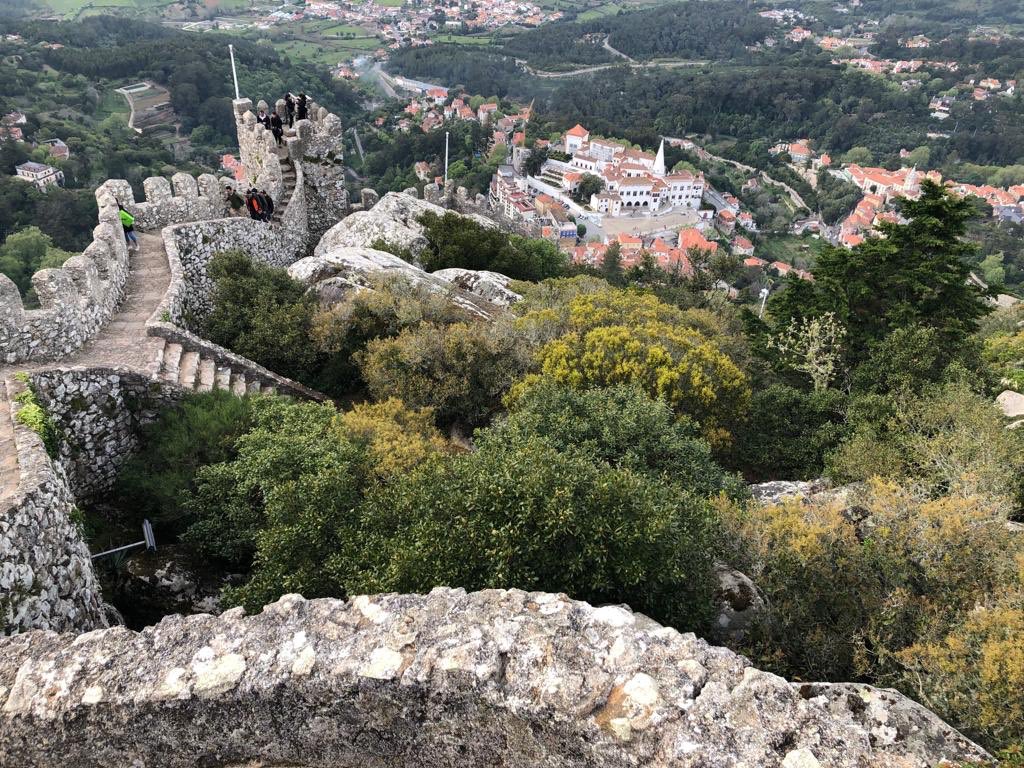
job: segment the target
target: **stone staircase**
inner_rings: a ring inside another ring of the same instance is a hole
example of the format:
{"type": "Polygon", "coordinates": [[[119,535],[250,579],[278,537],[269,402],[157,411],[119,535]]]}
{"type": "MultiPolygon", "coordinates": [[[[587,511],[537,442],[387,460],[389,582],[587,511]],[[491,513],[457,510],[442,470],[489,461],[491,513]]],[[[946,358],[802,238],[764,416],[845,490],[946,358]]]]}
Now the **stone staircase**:
{"type": "Polygon", "coordinates": [[[280,224],[283,218],[284,212],[291,199],[295,189],[297,180],[294,165],[287,156],[282,159],[282,166],[284,187],[279,201],[275,201],[274,212],[271,220],[273,224],[280,224]]]}
{"type": "Polygon", "coordinates": [[[228,391],[237,396],[257,394],[277,394],[276,386],[266,383],[259,377],[239,366],[224,365],[196,350],[189,350],[179,343],[169,342],[164,344],[158,355],[157,366],[157,375],[162,381],[176,385],[188,391],[207,392],[214,390],[228,391]]]}

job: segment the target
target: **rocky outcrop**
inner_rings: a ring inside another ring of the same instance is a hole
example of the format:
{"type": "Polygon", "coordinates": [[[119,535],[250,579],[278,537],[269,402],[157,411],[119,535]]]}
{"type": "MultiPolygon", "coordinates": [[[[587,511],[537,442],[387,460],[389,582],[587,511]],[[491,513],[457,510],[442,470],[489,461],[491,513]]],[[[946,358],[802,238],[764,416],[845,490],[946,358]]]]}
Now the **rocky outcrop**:
{"type": "Polygon", "coordinates": [[[988,758],[979,747],[900,694],[862,686],[796,685],[754,668],[743,658],[616,606],[595,608],[560,595],[495,590],[473,593],[440,588],[427,595],[391,595],[308,601],[289,595],[250,618],[237,608],[216,616],[171,617],[139,634],[118,628],[77,636],[38,632],[0,639],[0,752],[8,764],[22,766],[224,766],[245,764],[317,767],[552,766],[744,766],[917,767],[988,758]]]}
{"type": "Polygon", "coordinates": [[[830,486],[829,481],[822,479],[807,481],[772,481],[750,485],[749,489],[754,500],[763,504],[779,504],[783,499],[794,497],[801,499],[806,499],[827,490],[830,486]]]}
{"type": "MultiPolygon", "coordinates": [[[[487,319],[495,318],[505,305],[490,301],[473,292],[463,289],[453,282],[425,271],[388,252],[362,247],[338,246],[328,250],[317,249],[317,255],[299,260],[288,269],[290,276],[310,286],[324,305],[335,304],[354,291],[373,289],[381,284],[381,279],[391,277],[405,280],[410,284],[446,295],[454,304],[470,314],[487,319]]],[[[480,285],[487,283],[496,292],[501,285],[500,280],[509,281],[504,276],[493,273],[473,273],[466,270],[462,271],[489,276],[481,279],[480,285]]],[[[506,289],[500,288],[508,295],[519,297],[506,289]]]]}
{"type": "Polygon", "coordinates": [[[996,400],[998,406],[1005,417],[1016,419],[1024,417],[1024,395],[1011,390],[1006,390],[999,395],[996,400]]]}
{"type": "Polygon", "coordinates": [[[748,629],[765,607],[765,601],[759,589],[747,575],[723,563],[716,563],[714,570],[716,585],[713,596],[716,608],[715,629],[717,637],[735,642],[742,639],[748,629]]]}
{"type": "MultiPolygon", "coordinates": [[[[423,224],[418,223],[418,218],[428,211],[442,216],[448,211],[439,205],[402,193],[391,192],[380,199],[371,209],[353,213],[328,230],[321,239],[313,255],[319,256],[341,247],[369,248],[381,241],[403,250],[408,250],[413,257],[417,257],[427,245],[423,224]]],[[[490,219],[474,214],[468,217],[485,226],[493,228],[497,225],[490,219]]]]}
{"type": "Polygon", "coordinates": [[[483,270],[477,271],[459,268],[449,268],[430,273],[435,277],[449,281],[457,287],[502,307],[508,307],[521,299],[520,295],[509,289],[511,279],[500,273],[483,270]]]}

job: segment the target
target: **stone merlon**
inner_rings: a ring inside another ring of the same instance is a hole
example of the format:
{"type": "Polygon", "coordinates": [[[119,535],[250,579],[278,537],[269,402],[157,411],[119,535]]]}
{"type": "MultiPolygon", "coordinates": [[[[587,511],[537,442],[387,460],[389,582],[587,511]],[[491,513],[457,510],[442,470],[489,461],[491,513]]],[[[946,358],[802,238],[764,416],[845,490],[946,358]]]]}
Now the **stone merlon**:
{"type": "Polygon", "coordinates": [[[13,766],[138,767],[215,766],[424,767],[443,766],[749,766],[912,767],[989,758],[980,748],[902,695],[865,686],[794,684],[754,668],[742,657],[617,606],[595,607],[559,595],[496,590],[471,593],[439,587],[428,595],[388,595],[307,601],[289,594],[251,618],[236,608],[219,615],[172,616],[138,634],[118,627],[80,635],[33,632],[0,639],[0,763],[13,766]]]}

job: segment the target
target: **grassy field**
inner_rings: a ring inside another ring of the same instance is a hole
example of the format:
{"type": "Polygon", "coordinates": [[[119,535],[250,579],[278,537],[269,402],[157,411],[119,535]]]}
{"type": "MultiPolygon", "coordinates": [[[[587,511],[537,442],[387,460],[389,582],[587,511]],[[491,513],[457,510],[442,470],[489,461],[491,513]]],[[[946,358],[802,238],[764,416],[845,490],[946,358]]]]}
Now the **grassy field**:
{"type": "Polygon", "coordinates": [[[375,4],[386,7],[399,7],[404,4],[404,0],[374,0],[375,4]]]}
{"type": "MultiPolygon", "coordinates": [[[[148,16],[154,15],[161,9],[174,3],[176,0],[39,0],[40,5],[67,18],[71,18],[100,15],[107,13],[122,14],[127,12],[131,15],[148,16]]],[[[249,5],[249,0],[205,0],[204,6],[229,12],[247,9],[249,5]]]]}
{"type": "Polygon", "coordinates": [[[469,45],[489,45],[493,39],[491,35],[462,35],[447,33],[441,33],[431,38],[438,43],[469,45]]]}
{"type": "Polygon", "coordinates": [[[339,24],[319,30],[321,35],[334,35],[339,36],[352,35],[358,37],[365,37],[371,35],[366,29],[350,25],[339,24]]]}
{"type": "Polygon", "coordinates": [[[807,234],[803,236],[783,235],[766,237],[757,244],[755,251],[757,257],[770,261],[781,261],[800,268],[813,270],[818,256],[828,245],[824,239],[807,234]]]}
{"type": "Polygon", "coordinates": [[[596,8],[592,8],[578,15],[577,18],[580,21],[588,21],[606,16],[615,15],[621,10],[629,10],[630,7],[614,3],[607,3],[596,8]]]}

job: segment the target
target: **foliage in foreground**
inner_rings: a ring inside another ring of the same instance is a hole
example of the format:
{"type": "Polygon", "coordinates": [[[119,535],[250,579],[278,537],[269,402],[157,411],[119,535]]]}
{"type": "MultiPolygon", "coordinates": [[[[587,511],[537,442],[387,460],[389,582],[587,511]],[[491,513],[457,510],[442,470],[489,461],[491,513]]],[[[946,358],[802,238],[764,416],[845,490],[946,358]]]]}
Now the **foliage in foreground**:
{"type": "Polygon", "coordinates": [[[676,424],[667,408],[632,388],[578,393],[549,385],[545,392],[523,399],[507,421],[477,433],[475,451],[455,455],[432,427],[430,412],[409,410],[395,400],[338,414],[331,406],[257,398],[252,403],[252,428],[236,440],[232,459],[200,468],[185,506],[192,522],[183,539],[202,555],[250,573],[250,578],[229,597],[253,609],[291,590],[312,597],[387,590],[424,591],[442,582],[472,589],[504,585],[564,592],[599,602],[625,602],[676,626],[699,627],[709,612],[710,564],[718,545],[714,515],[705,499],[725,489],[738,498],[744,491],[712,461],[709,449],[686,424],[676,424]],[[572,419],[550,420],[552,401],[592,420],[589,429],[572,419]],[[627,418],[616,420],[621,407],[627,418]]]}
{"type": "Polygon", "coordinates": [[[1007,538],[1003,505],[985,496],[944,496],[923,500],[913,491],[881,480],[872,482],[849,512],[828,503],[808,505],[793,501],[774,506],[721,506],[732,561],[751,577],[766,596],[767,610],[751,631],[742,650],[762,664],[792,678],[838,680],[863,679],[900,688],[991,746],[1024,739],[1023,719],[1008,716],[1021,711],[1020,650],[1024,645],[1021,620],[1024,544],[1018,538],[1007,538]]]}

